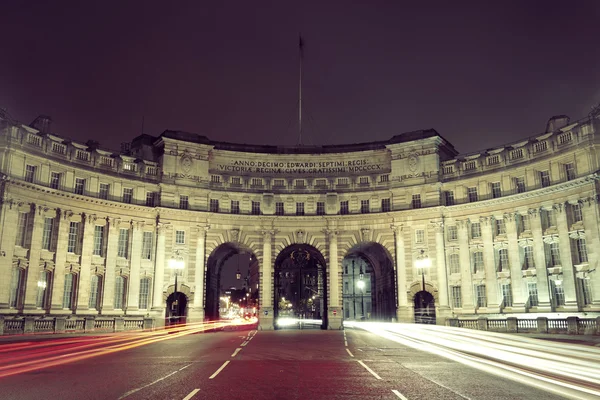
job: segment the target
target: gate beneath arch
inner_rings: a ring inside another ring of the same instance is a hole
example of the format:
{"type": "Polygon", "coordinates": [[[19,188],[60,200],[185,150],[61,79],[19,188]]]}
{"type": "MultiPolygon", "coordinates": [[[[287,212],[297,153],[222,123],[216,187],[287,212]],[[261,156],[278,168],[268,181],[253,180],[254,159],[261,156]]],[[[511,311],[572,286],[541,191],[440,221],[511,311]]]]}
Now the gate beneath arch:
{"type": "Polygon", "coordinates": [[[414,297],[414,315],[415,323],[426,324],[436,324],[435,300],[432,294],[423,290],[416,293],[414,297]]]}

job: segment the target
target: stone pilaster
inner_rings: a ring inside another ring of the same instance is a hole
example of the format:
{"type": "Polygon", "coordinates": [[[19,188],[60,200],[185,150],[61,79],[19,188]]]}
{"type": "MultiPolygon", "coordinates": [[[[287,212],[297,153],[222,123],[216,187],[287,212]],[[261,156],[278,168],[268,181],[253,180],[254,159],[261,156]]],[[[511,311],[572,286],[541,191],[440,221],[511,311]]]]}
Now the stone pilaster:
{"type": "Polygon", "coordinates": [[[520,255],[522,251],[519,246],[515,214],[513,213],[506,213],[504,216],[506,227],[508,243],[509,262],[510,266],[511,286],[513,294],[513,304],[512,311],[519,312],[525,311],[525,304],[527,300],[527,296],[524,289],[525,283],[523,279],[522,266],[520,255]]]}
{"type": "MultiPolygon", "coordinates": [[[[3,224],[0,233],[0,277],[11,277],[12,262],[13,258],[17,228],[18,212],[16,208],[16,204],[10,200],[4,200],[2,204],[2,212],[3,224]]],[[[0,309],[5,309],[9,307],[10,287],[10,279],[0,279],[0,309]]]]}
{"type": "Polygon", "coordinates": [[[197,227],[196,260],[194,276],[194,283],[195,289],[193,302],[193,306],[189,313],[189,322],[200,322],[204,320],[204,299],[205,293],[204,284],[206,263],[205,250],[206,236],[207,232],[210,227],[207,225],[198,225],[197,227]]]}
{"type": "Polygon", "coordinates": [[[132,235],[130,257],[130,265],[129,288],[127,295],[128,299],[126,313],[129,314],[135,314],[139,309],[140,276],[141,262],[141,256],[143,237],[143,228],[145,224],[143,221],[132,221],[132,235]]]}
{"type": "Polygon", "coordinates": [[[40,263],[42,240],[42,234],[45,216],[45,208],[38,206],[32,206],[31,215],[33,215],[33,219],[31,237],[31,243],[29,253],[29,265],[27,271],[27,276],[25,294],[24,308],[28,313],[35,312],[37,303],[37,296],[38,290],[37,283],[40,277],[41,272],[40,263]]]}
{"type": "Polygon", "coordinates": [[[445,319],[451,316],[451,311],[449,306],[448,287],[447,270],[445,252],[444,232],[445,226],[444,221],[440,221],[433,223],[435,232],[437,277],[438,287],[438,299],[439,297],[438,311],[436,314],[436,319],[438,320],[438,324],[442,325],[444,323],[445,319]]]}
{"type": "Polygon", "coordinates": [[[553,212],[556,213],[556,219],[559,238],[560,255],[562,270],[562,285],[564,290],[565,302],[564,307],[560,307],[556,310],[574,311],[578,310],[577,293],[571,248],[571,240],[569,236],[569,230],[566,212],[565,212],[563,204],[555,204],[553,208],[553,212]]]}
{"type": "Polygon", "coordinates": [[[73,212],[66,210],[68,211],[61,211],[58,216],[58,231],[55,258],[55,266],[53,274],[51,309],[51,314],[70,314],[72,310],[62,309],[63,300],[66,268],[66,263],[68,239],[68,235],[71,217],[73,216],[73,212]]]}
{"type": "Polygon", "coordinates": [[[599,231],[600,227],[598,223],[600,220],[600,213],[598,207],[598,197],[594,196],[585,200],[582,205],[583,223],[585,232],[586,244],[588,255],[588,271],[586,272],[587,278],[591,279],[592,293],[592,307],[597,310],[600,306],[600,244],[599,231]]]}
{"type": "Polygon", "coordinates": [[[156,228],[156,255],[153,285],[152,308],[153,311],[164,311],[166,305],[163,303],[163,293],[165,261],[166,224],[158,222],[156,228]]]}
{"type": "Polygon", "coordinates": [[[501,296],[498,292],[499,289],[496,275],[495,258],[493,243],[493,230],[495,229],[496,217],[491,216],[480,218],[481,227],[482,227],[483,251],[485,276],[485,280],[487,299],[487,311],[489,312],[496,313],[500,311],[500,306],[501,296]]]}
{"type": "Polygon", "coordinates": [[[401,224],[392,224],[390,228],[394,231],[395,245],[396,270],[397,282],[397,294],[398,298],[397,305],[397,318],[399,322],[411,322],[412,317],[408,308],[407,291],[405,256],[404,241],[404,226],[401,224]]]}
{"type": "Polygon", "coordinates": [[[328,229],[324,232],[328,235],[328,243],[329,267],[327,271],[329,279],[329,296],[328,319],[328,329],[341,329],[343,316],[342,315],[340,271],[338,260],[338,244],[337,237],[339,232],[334,229],[328,229]]]}
{"type": "Polygon", "coordinates": [[[259,329],[264,330],[270,330],[274,329],[273,300],[273,284],[272,279],[273,275],[272,254],[272,237],[277,233],[273,230],[264,230],[260,232],[263,237],[263,261],[260,274],[262,279],[260,287],[261,295],[260,294],[259,329]]]}
{"type": "Polygon", "coordinates": [[[114,302],[116,278],[116,261],[118,249],[119,225],[121,220],[118,218],[109,218],[108,221],[107,247],[106,254],[106,266],[104,280],[103,297],[101,306],[103,314],[114,312],[114,302]]]}
{"type": "Polygon", "coordinates": [[[470,255],[469,244],[469,231],[470,225],[467,220],[457,220],[458,235],[461,278],[462,312],[466,314],[475,312],[475,308],[473,298],[473,290],[470,255]]]}
{"type": "MultiPolygon", "coordinates": [[[[537,284],[538,300],[538,305],[535,309],[536,312],[550,312],[551,308],[550,295],[548,286],[547,265],[545,258],[545,245],[543,241],[543,235],[539,210],[535,209],[530,209],[528,213],[531,224],[531,229],[534,246],[534,260],[536,267],[536,275],[535,280],[537,284]]],[[[528,297],[527,287],[525,287],[526,296],[528,297]]],[[[524,282],[525,286],[528,282],[524,282]]]]}

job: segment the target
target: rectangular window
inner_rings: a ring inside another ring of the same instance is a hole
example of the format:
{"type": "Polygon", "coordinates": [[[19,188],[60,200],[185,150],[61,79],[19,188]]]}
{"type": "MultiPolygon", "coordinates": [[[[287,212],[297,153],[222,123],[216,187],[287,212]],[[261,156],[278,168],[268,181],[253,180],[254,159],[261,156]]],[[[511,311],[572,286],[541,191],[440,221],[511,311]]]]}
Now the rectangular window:
{"type": "Polygon", "coordinates": [[[384,174],[386,175],[380,175],[380,179],[379,182],[382,183],[389,182],[389,174],[384,174]]]}
{"type": "Polygon", "coordinates": [[[67,247],[67,252],[70,253],[78,253],[79,227],[79,223],[77,222],[70,222],[69,229],[67,247]]]}
{"type": "Polygon", "coordinates": [[[508,271],[510,271],[509,266],[509,262],[508,249],[504,248],[498,250],[498,267],[497,272],[508,271]]]}
{"type": "Polygon", "coordinates": [[[541,210],[541,213],[540,213],[542,229],[544,231],[552,227],[557,227],[556,214],[553,210],[541,210]]]}
{"type": "Polygon", "coordinates": [[[20,268],[16,266],[13,266],[12,269],[10,288],[10,292],[9,305],[12,308],[19,308],[22,304],[22,296],[24,288],[25,280],[25,270],[20,268]]]}
{"type": "Polygon", "coordinates": [[[107,200],[109,195],[109,184],[101,183],[100,182],[99,189],[99,198],[107,200]]]}
{"type": "Polygon", "coordinates": [[[347,178],[338,178],[337,183],[338,186],[347,186],[349,183],[349,179],[347,178]]]}
{"type": "Polygon", "coordinates": [[[30,165],[26,165],[25,176],[25,181],[31,183],[33,183],[35,178],[36,168],[35,166],[30,165]]]}
{"type": "Polygon", "coordinates": [[[133,189],[131,188],[123,188],[123,202],[126,203],[131,204],[133,199],[133,189]]]}
{"type": "Polygon", "coordinates": [[[580,203],[575,204],[571,205],[572,215],[573,221],[574,223],[578,222],[583,221],[583,218],[582,207],[580,203]]]}
{"type": "Polygon", "coordinates": [[[498,235],[506,235],[506,227],[503,219],[495,219],[495,234],[498,235]]]}
{"type": "Polygon", "coordinates": [[[552,291],[553,291],[554,296],[554,300],[555,306],[560,307],[565,305],[565,295],[564,291],[563,282],[559,280],[551,280],[552,291]]]}
{"type": "Polygon", "coordinates": [[[369,200],[361,200],[361,213],[365,214],[370,212],[370,204],[369,200]]]}
{"type": "Polygon", "coordinates": [[[459,254],[454,253],[449,255],[449,261],[450,273],[453,274],[459,274],[460,272],[460,258],[459,254]]]}
{"type": "Polygon", "coordinates": [[[64,309],[71,309],[73,300],[73,292],[75,276],[74,274],[66,274],[65,276],[62,307],[64,309]]]}
{"type": "Polygon", "coordinates": [[[520,215],[520,224],[519,224],[522,231],[530,231],[531,229],[531,221],[529,217],[529,215],[520,215]]]}
{"type": "Polygon", "coordinates": [[[515,184],[517,193],[522,193],[526,192],[525,178],[523,177],[519,177],[515,178],[515,184]]]}
{"type": "Polygon", "coordinates": [[[587,306],[592,304],[592,283],[590,277],[585,277],[587,278],[578,278],[578,280],[580,287],[581,287],[583,304],[587,306]]]}
{"type": "Polygon", "coordinates": [[[325,215],[325,203],[323,202],[317,202],[317,215],[325,215]]]}
{"type": "Polygon", "coordinates": [[[85,191],[85,183],[86,183],[85,179],[81,178],[75,178],[75,184],[74,193],[80,195],[84,195],[85,191]]]}
{"type": "Polygon", "coordinates": [[[119,231],[118,246],[118,257],[127,258],[128,254],[128,249],[129,229],[124,228],[126,229],[120,229],[119,231]]]}
{"type": "Polygon", "coordinates": [[[124,277],[120,276],[116,277],[115,285],[115,289],[114,308],[117,309],[123,309],[123,308],[125,304],[124,297],[125,299],[125,286],[126,282],[124,277]]]}
{"type": "Polygon", "coordinates": [[[484,267],[483,252],[479,251],[473,253],[473,272],[475,273],[482,272],[484,271],[484,267]]]}
{"type": "Polygon", "coordinates": [[[449,206],[451,206],[455,204],[454,197],[454,192],[452,191],[444,191],[444,205],[449,206]]]}
{"type": "Polygon", "coordinates": [[[475,223],[471,223],[471,238],[474,239],[481,238],[482,234],[481,233],[481,226],[479,222],[475,223]]]}
{"type": "Polygon", "coordinates": [[[415,209],[421,208],[421,198],[420,194],[413,194],[412,197],[412,208],[415,209]]]}
{"type": "Polygon", "coordinates": [[[219,212],[219,200],[215,199],[210,199],[210,212],[215,212],[215,213],[219,212]]]}
{"type": "Polygon", "coordinates": [[[100,280],[98,275],[92,275],[90,278],[90,294],[88,303],[88,307],[91,309],[98,309],[99,290],[100,286],[100,280]]]}
{"type": "Polygon", "coordinates": [[[42,249],[47,250],[51,250],[52,241],[52,237],[54,225],[54,218],[45,218],[44,221],[44,225],[42,235],[42,249]]]}
{"type": "Polygon", "coordinates": [[[325,179],[316,179],[315,184],[316,187],[320,187],[322,188],[327,186],[327,180],[325,179]]]}
{"type": "Polygon", "coordinates": [[[56,172],[51,172],[50,183],[50,188],[55,189],[59,189],[60,183],[61,174],[56,172]]]}
{"type": "Polygon", "coordinates": [[[580,238],[575,240],[575,249],[576,261],[575,259],[576,264],[588,263],[588,256],[586,243],[586,239],[580,236],[580,238]]]}
{"type": "Polygon", "coordinates": [[[301,179],[296,179],[295,182],[295,187],[300,189],[305,188],[305,180],[301,179]]]}
{"type": "Polygon", "coordinates": [[[149,260],[151,260],[152,256],[152,248],[153,236],[153,232],[145,231],[144,233],[143,231],[142,252],[142,259],[149,260]]]}
{"type": "Polygon", "coordinates": [[[476,300],[476,304],[478,308],[483,307],[487,307],[486,289],[485,285],[476,285],[475,288],[476,300]]]}
{"type": "Polygon", "coordinates": [[[528,298],[530,307],[537,307],[539,304],[537,285],[537,282],[527,282],[528,298]]]}
{"type": "Polygon", "coordinates": [[[478,201],[478,197],[477,188],[475,187],[469,187],[467,191],[468,191],[468,198],[469,202],[474,202],[478,201]]]}
{"type": "Polygon", "coordinates": [[[385,198],[381,200],[381,211],[383,212],[387,212],[391,211],[391,199],[389,198],[385,198]]]}
{"type": "Polygon", "coordinates": [[[234,214],[238,214],[240,213],[240,209],[239,202],[238,200],[232,200],[231,203],[231,213],[234,214]]]}
{"type": "Polygon", "coordinates": [[[189,197],[186,195],[180,195],[179,198],[179,208],[182,209],[186,210],[189,209],[189,197]]]}
{"type": "Polygon", "coordinates": [[[499,198],[502,196],[501,183],[499,182],[494,182],[491,184],[492,198],[499,198]]]}
{"type": "Polygon", "coordinates": [[[534,257],[533,246],[527,246],[523,247],[523,265],[522,269],[524,270],[531,269],[535,268],[534,261],[534,257]]]}
{"type": "Polygon", "coordinates": [[[568,163],[563,167],[565,167],[565,171],[566,179],[568,180],[572,180],[576,178],[575,170],[575,166],[574,163],[568,163]]]}
{"type": "Polygon", "coordinates": [[[154,207],[155,205],[155,193],[153,192],[147,192],[146,197],[146,206],[149,207],[154,207]]]}
{"type": "Polygon", "coordinates": [[[275,208],[276,215],[283,215],[285,214],[284,207],[284,203],[282,202],[276,202],[276,210],[275,208]]]}
{"type": "Polygon", "coordinates": [[[139,304],[139,309],[148,309],[149,307],[149,303],[150,283],[150,279],[148,278],[142,278],[140,281],[139,304]]]}
{"type": "Polygon", "coordinates": [[[237,186],[241,185],[241,178],[239,177],[231,177],[231,185],[233,185],[237,186]]]}
{"type": "Polygon", "coordinates": [[[360,177],[359,180],[359,184],[362,185],[368,185],[369,183],[369,177],[360,177]]]}
{"type": "Polygon", "coordinates": [[[47,309],[48,307],[49,298],[48,295],[51,289],[47,286],[50,284],[50,276],[51,272],[46,270],[40,272],[40,276],[37,293],[36,300],[36,308],[47,309]]]}
{"type": "Polygon", "coordinates": [[[175,243],[179,245],[181,245],[185,244],[185,231],[181,230],[177,230],[176,233],[176,238],[175,243]]]}
{"type": "Polygon", "coordinates": [[[15,240],[15,245],[25,247],[28,222],[28,213],[23,212],[19,212],[18,216],[17,225],[17,232],[15,240]]]}
{"type": "Polygon", "coordinates": [[[283,179],[274,179],[273,182],[273,187],[284,187],[285,185],[285,180],[283,179]]]}
{"type": "Polygon", "coordinates": [[[99,256],[103,256],[103,252],[104,232],[104,226],[100,226],[96,225],[94,228],[94,241],[93,254],[99,256]]]}
{"type": "Polygon", "coordinates": [[[504,307],[512,307],[513,303],[511,284],[507,283],[508,284],[502,284],[501,287],[504,305],[504,307]]]}
{"type": "Polygon", "coordinates": [[[561,266],[560,253],[560,247],[558,241],[554,241],[549,244],[545,244],[546,255],[548,267],[561,266]]]}
{"type": "Polygon", "coordinates": [[[461,287],[459,286],[451,286],[451,295],[453,308],[461,308],[462,306],[462,300],[461,287]]]}
{"type": "Polygon", "coordinates": [[[221,183],[221,177],[217,175],[211,175],[211,182],[214,183],[221,183]]]}
{"type": "Polygon", "coordinates": [[[254,215],[260,215],[261,213],[260,202],[256,201],[252,201],[251,204],[251,214],[254,215]]]}
{"type": "Polygon", "coordinates": [[[458,230],[456,225],[452,225],[448,227],[448,240],[450,241],[454,241],[458,240],[458,230]]]}
{"type": "Polygon", "coordinates": [[[304,214],[304,203],[302,202],[297,202],[296,205],[296,215],[299,216],[303,216],[304,214]]]}
{"type": "Polygon", "coordinates": [[[549,171],[540,171],[539,175],[540,177],[541,186],[542,188],[549,187],[551,183],[550,179],[550,175],[549,171]]]}
{"type": "Polygon", "coordinates": [[[420,244],[420,243],[424,243],[425,239],[425,237],[424,230],[420,229],[416,230],[415,231],[415,243],[420,244]]]}
{"type": "Polygon", "coordinates": [[[251,181],[251,186],[255,187],[259,187],[262,186],[262,179],[260,178],[252,178],[251,181]]]}
{"type": "Polygon", "coordinates": [[[347,201],[341,201],[340,204],[340,214],[344,215],[349,214],[349,201],[345,200],[347,201]]]}

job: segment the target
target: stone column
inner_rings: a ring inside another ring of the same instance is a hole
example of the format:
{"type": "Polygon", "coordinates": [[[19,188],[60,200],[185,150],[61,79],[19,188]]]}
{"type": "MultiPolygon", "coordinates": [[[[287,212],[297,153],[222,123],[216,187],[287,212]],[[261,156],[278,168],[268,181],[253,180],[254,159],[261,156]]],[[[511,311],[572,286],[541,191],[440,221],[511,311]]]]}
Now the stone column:
{"type": "Polygon", "coordinates": [[[340,270],[338,260],[338,244],[337,240],[338,232],[337,230],[328,229],[326,232],[328,239],[329,267],[327,270],[329,278],[329,298],[328,321],[328,329],[342,329],[342,315],[341,298],[340,294],[341,290],[340,279],[340,270]]]}
{"type": "Polygon", "coordinates": [[[511,284],[513,295],[513,304],[512,311],[519,312],[525,312],[525,303],[527,299],[524,288],[525,284],[523,278],[522,271],[522,267],[520,255],[521,251],[518,240],[516,222],[514,213],[506,213],[504,216],[506,227],[508,243],[508,248],[510,268],[511,284]]]}
{"type": "Polygon", "coordinates": [[[91,260],[93,251],[94,229],[96,219],[96,216],[87,214],[81,219],[84,226],[82,231],[83,233],[81,253],[81,266],[77,286],[78,293],[77,297],[76,312],[79,313],[89,309],[89,299],[91,287],[91,260]]]}
{"type": "Polygon", "coordinates": [[[106,265],[104,279],[103,296],[101,308],[102,314],[110,313],[114,311],[114,301],[116,278],[116,261],[118,249],[119,227],[121,220],[118,218],[108,218],[108,228],[106,256],[106,265]]]}
{"type": "Polygon", "coordinates": [[[135,314],[139,309],[140,274],[141,264],[141,256],[143,237],[143,228],[145,224],[143,221],[132,221],[132,235],[130,257],[130,267],[129,288],[127,296],[128,297],[126,313],[129,314],[135,314]]]}
{"type": "Polygon", "coordinates": [[[53,274],[51,309],[51,314],[71,314],[71,310],[63,309],[62,305],[63,301],[66,267],[66,263],[68,239],[70,220],[73,215],[72,211],[62,211],[58,213],[58,231],[55,258],[55,266],[53,274]]]}
{"type": "Polygon", "coordinates": [[[562,270],[562,285],[564,289],[565,305],[561,310],[578,311],[577,294],[571,249],[571,240],[569,236],[569,228],[566,213],[563,204],[555,204],[553,207],[553,211],[556,215],[557,227],[559,239],[560,255],[562,270]]]}
{"type": "MultiPolygon", "coordinates": [[[[17,205],[11,200],[5,200],[2,204],[2,211],[0,216],[2,223],[2,229],[0,229],[0,277],[11,277],[12,262],[16,239],[18,214],[17,205]]],[[[0,309],[5,309],[9,307],[10,289],[10,278],[0,279],[0,309]]]]}
{"type": "MultiPolygon", "coordinates": [[[[537,209],[529,209],[528,213],[530,221],[534,247],[534,260],[536,267],[536,275],[535,279],[537,284],[538,300],[538,306],[536,309],[537,312],[551,312],[551,306],[549,290],[548,286],[547,265],[545,258],[545,245],[543,241],[543,236],[540,216],[537,209]]],[[[525,285],[524,289],[526,298],[528,298],[529,294],[525,285]]],[[[528,284],[524,281],[524,285],[528,284]]]]}
{"type": "Polygon", "coordinates": [[[471,314],[475,312],[475,309],[473,299],[473,290],[470,253],[469,246],[469,231],[470,223],[466,220],[457,220],[458,235],[459,243],[459,255],[460,259],[461,281],[462,311],[466,314],[471,314]]]}
{"type": "MultiPolygon", "coordinates": [[[[26,287],[25,292],[24,310],[30,313],[38,311],[36,307],[38,290],[37,283],[40,277],[41,272],[40,263],[42,240],[42,234],[45,217],[45,209],[38,206],[33,206],[31,213],[33,216],[31,239],[29,254],[29,263],[27,271],[26,287]]],[[[44,312],[44,310],[39,310],[40,314],[44,312]]],[[[5,275],[10,277],[12,275],[5,275]]]]}
{"type": "Polygon", "coordinates": [[[439,300],[438,311],[436,314],[436,319],[438,319],[438,324],[444,325],[443,324],[446,318],[451,316],[449,304],[448,289],[447,270],[445,253],[444,230],[444,221],[435,222],[434,224],[436,243],[436,261],[437,271],[438,293],[439,300]]]}
{"type": "Polygon", "coordinates": [[[598,197],[594,196],[589,198],[581,205],[582,209],[583,219],[588,257],[589,270],[593,272],[587,274],[588,278],[591,279],[592,293],[592,306],[597,308],[600,304],[600,272],[599,268],[600,254],[600,249],[599,226],[600,220],[598,206],[598,197]]]}
{"type": "Polygon", "coordinates": [[[274,329],[273,320],[274,317],[273,312],[273,289],[272,276],[273,272],[272,259],[272,237],[276,232],[273,230],[264,230],[260,232],[263,237],[263,261],[260,274],[262,279],[261,286],[259,321],[259,329],[264,330],[270,330],[274,329]]]}
{"type": "Polygon", "coordinates": [[[205,272],[205,261],[206,263],[205,250],[206,234],[209,227],[208,225],[198,225],[197,229],[196,260],[194,278],[194,284],[195,288],[194,295],[193,306],[190,312],[190,322],[200,322],[204,320],[204,302],[205,290],[204,286],[205,272]]]}
{"type": "Polygon", "coordinates": [[[394,231],[395,243],[396,272],[397,282],[397,294],[398,298],[397,303],[397,318],[399,322],[410,322],[412,318],[407,307],[408,303],[407,297],[406,278],[405,251],[404,246],[404,226],[401,224],[392,224],[390,228],[394,231]]]}
{"type": "Polygon", "coordinates": [[[165,247],[166,237],[165,239],[166,224],[158,222],[156,228],[156,251],[154,276],[153,285],[152,308],[153,311],[160,311],[164,312],[166,306],[163,300],[164,268],[165,270],[165,247]]]}
{"type": "Polygon", "coordinates": [[[496,313],[500,311],[500,305],[501,297],[498,292],[498,285],[495,262],[495,254],[493,244],[493,229],[495,229],[496,219],[497,218],[494,216],[480,218],[480,222],[482,227],[483,251],[486,289],[487,295],[487,312],[496,313]]]}

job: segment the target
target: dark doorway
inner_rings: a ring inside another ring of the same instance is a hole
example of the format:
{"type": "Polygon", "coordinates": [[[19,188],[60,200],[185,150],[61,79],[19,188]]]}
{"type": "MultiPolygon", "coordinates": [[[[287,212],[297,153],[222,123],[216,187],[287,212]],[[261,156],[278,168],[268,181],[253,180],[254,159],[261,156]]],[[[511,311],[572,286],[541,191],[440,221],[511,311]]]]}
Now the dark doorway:
{"type": "Polygon", "coordinates": [[[184,293],[180,292],[174,292],[168,296],[166,304],[166,325],[186,324],[187,315],[187,297],[184,293]]]}
{"type": "Polygon", "coordinates": [[[283,250],[279,255],[275,263],[274,284],[274,307],[275,329],[287,328],[316,328],[327,329],[327,292],[325,262],[321,254],[314,247],[307,245],[293,245],[283,250]],[[284,321],[296,321],[289,325],[283,325],[284,321]]]}
{"type": "Polygon", "coordinates": [[[426,324],[436,324],[435,303],[434,297],[430,293],[426,291],[420,291],[415,294],[414,301],[414,313],[415,323],[426,324]]]}

